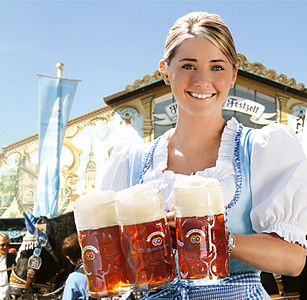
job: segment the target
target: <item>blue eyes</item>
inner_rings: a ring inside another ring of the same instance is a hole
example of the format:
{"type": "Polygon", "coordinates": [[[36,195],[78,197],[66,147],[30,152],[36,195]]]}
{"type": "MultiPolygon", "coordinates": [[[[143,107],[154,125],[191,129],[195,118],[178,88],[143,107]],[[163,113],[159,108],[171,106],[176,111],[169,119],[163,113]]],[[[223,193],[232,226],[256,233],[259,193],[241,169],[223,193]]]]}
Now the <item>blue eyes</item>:
{"type": "Polygon", "coordinates": [[[214,71],[220,71],[225,69],[221,66],[217,65],[218,66],[214,66],[210,69],[214,71]]]}
{"type": "Polygon", "coordinates": [[[186,64],[182,66],[183,69],[192,70],[196,69],[195,68],[192,64],[186,64]]]}
{"type": "MultiPolygon", "coordinates": [[[[184,64],[182,67],[183,69],[188,70],[196,70],[196,66],[195,68],[192,64],[184,64]]],[[[215,65],[211,67],[211,70],[214,71],[220,71],[225,70],[222,66],[218,65],[215,65]]]]}

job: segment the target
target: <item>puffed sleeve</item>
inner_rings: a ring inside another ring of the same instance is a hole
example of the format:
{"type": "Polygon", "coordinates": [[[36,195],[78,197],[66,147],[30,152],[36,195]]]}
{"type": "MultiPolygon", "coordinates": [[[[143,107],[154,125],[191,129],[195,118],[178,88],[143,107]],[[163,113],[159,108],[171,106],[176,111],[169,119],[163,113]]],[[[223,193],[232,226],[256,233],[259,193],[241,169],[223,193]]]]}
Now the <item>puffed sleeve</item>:
{"type": "Polygon", "coordinates": [[[297,242],[302,245],[307,246],[305,237],[307,233],[307,165],[305,156],[300,144],[291,129],[287,126],[279,124],[273,124],[258,130],[253,130],[251,137],[252,141],[251,164],[251,177],[252,203],[251,218],[253,229],[258,232],[276,233],[285,240],[291,242],[297,242]]]}
{"type": "Polygon", "coordinates": [[[126,144],[118,144],[113,150],[110,158],[105,169],[102,177],[101,188],[102,191],[110,190],[117,191],[127,188],[127,181],[128,165],[129,157],[130,145],[126,144]]]}

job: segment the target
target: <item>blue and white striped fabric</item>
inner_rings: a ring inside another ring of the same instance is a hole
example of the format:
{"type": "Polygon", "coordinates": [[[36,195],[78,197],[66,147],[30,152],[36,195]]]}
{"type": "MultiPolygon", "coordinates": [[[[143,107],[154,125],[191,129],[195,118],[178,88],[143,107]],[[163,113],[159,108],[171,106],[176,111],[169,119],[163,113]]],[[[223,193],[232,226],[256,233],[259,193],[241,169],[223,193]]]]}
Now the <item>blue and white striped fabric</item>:
{"type": "Polygon", "coordinates": [[[201,286],[190,286],[179,280],[176,284],[164,289],[155,290],[148,292],[145,296],[141,298],[142,300],[153,299],[192,300],[199,300],[204,299],[213,300],[239,300],[248,299],[257,300],[270,299],[269,295],[267,294],[262,285],[260,279],[260,272],[249,272],[247,273],[240,273],[232,275],[229,280],[219,285],[201,286]]]}

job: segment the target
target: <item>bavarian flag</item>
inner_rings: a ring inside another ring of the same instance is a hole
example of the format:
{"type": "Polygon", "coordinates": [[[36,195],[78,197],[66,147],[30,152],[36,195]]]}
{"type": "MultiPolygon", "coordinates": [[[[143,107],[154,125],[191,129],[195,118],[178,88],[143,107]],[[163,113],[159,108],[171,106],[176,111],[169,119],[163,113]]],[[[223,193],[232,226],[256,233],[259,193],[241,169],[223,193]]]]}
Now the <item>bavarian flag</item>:
{"type": "Polygon", "coordinates": [[[38,217],[43,216],[50,216],[55,217],[58,212],[58,196],[60,181],[59,173],[60,163],[60,156],[66,125],[68,120],[76,90],[79,80],[67,79],[56,77],[41,75],[38,74],[39,78],[39,156],[37,193],[34,205],[34,216],[38,217]]]}

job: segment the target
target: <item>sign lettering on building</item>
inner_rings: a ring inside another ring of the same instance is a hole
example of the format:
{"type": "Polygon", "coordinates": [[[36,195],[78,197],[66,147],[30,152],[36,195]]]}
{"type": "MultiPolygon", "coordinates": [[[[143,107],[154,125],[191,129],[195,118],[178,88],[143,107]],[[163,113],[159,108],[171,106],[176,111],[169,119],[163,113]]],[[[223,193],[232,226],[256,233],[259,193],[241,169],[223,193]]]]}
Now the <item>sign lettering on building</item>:
{"type": "MultiPolygon", "coordinates": [[[[250,121],[255,124],[266,125],[270,123],[274,123],[276,121],[270,119],[274,117],[277,113],[265,113],[265,106],[261,104],[251,100],[239,97],[229,96],[226,100],[223,106],[223,110],[228,110],[235,111],[249,115],[250,115],[250,121]]],[[[172,103],[165,106],[165,113],[159,114],[155,114],[156,119],[155,124],[160,125],[170,125],[176,123],[177,119],[177,103],[172,103]]]]}

